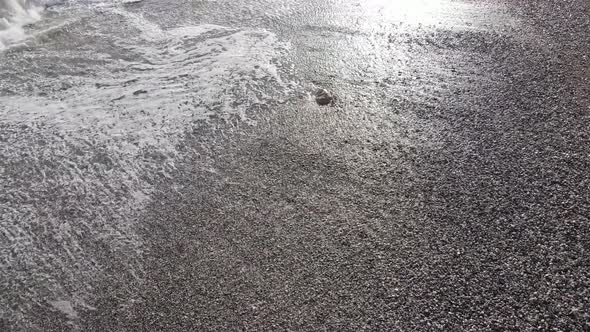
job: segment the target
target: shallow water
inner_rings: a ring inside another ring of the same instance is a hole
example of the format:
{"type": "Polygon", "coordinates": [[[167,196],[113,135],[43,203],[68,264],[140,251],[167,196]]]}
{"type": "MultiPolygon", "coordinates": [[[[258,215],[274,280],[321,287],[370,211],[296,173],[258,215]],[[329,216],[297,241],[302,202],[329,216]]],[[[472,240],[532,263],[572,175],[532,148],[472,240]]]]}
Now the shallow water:
{"type": "Polygon", "coordinates": [[[13,308],[1,314],[5,319],[27,325],[29,315],[48,304],[75,317],[74,307],[86,306],[94,282],[103,268],[96,259],[106,249],[127,257],[130,270],[141,270],[136,258],[142,247],[132,230],[134,213],[144,204],[154,189],[149,177],[168,177],[179,155],[175,147],[192,124],[214,114],[220,117],[237,117],[247,122],[245,111],[250,107],[285,98],[295,85],[281,79],[276,59],[289,48],[288,43],[279,41],[275,34],[264,29],[203,24],[164,28],[144,18],[141,10],[126,7],[125,2],[92,2],[68,2],[47,8],[39,22],[14,20],[14,26],[3,32],[5,49],[0,55],[0,135],[2,219],[0,223],[1,235],[2,292],[0,308],[13,308]]]}

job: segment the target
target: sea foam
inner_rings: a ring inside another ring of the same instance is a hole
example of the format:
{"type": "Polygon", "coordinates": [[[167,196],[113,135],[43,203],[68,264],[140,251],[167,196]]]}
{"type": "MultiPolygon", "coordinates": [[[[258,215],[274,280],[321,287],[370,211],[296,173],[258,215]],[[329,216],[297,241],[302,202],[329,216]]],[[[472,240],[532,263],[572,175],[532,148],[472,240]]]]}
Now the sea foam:
{"type": "Polygon", "coordinates": [[[37,5],[30,1],[24,0],[0,0],[0,50],[4,49],[12,45],[22,43],[27,37],[24,27],[29,24],[36,22],[41,18],[42,7],[37,5]]]}

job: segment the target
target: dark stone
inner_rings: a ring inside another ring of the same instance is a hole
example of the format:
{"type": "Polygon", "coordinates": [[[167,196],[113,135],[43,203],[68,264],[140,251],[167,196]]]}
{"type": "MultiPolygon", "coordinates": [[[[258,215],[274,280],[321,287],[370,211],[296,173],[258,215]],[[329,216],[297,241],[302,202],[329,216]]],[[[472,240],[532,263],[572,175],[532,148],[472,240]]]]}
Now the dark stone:
{"type": "Polygon", "coordinates": [[[142,94],[147,94],[147,91],[145,90],[138,90],[132,93],[136,96],[142,94]]]}
{"type": "Polygon", "coordinates": [[[331,93],[325,89],[318,89],[315,94],[316,100],[317,103],[322,106],[328,105],[333,102],[333,97],[331,93]]]}

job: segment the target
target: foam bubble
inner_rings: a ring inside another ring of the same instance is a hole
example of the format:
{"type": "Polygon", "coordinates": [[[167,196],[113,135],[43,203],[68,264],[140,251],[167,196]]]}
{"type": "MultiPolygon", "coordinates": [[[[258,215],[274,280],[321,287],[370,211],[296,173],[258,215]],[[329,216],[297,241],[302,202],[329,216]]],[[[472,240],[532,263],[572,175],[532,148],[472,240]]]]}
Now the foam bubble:
{"type": "Polygon", "coordinates": [[[4,49],[12,45],[20,43],[26,39],[27,35],[24,30],[24,27],[29,24],[36,22],[41,19],[41,14],[42,8],[24,0],[0,0],[0,50],[4,49]]]}

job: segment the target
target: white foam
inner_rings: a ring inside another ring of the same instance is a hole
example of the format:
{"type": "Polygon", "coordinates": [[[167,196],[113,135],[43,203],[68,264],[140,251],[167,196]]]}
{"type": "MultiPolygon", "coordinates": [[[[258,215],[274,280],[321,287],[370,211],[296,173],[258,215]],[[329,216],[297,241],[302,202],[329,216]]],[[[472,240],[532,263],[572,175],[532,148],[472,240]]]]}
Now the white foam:
{"type": "Polygon", "coordinates": [[[42,8],[29,3],[28,1],[22,0],[0,0],[0,51],[12,45],[22,43],[27,37],[24,27],[41,19],[42,8]]]}
{"type": "Polygon", "coordinates": [[[181,132],[194,120],[206,118],[212,111],[212,104],[219,113],[244,115],[246,107],[270,97],[264,89],[268,80],[274,81],[284,95],[288,87],[280,78],[272,59],[277,56],[277,50],[286,48],[272,33],[266,31],[233,29],[215,25],[190,26],[164,31],[155,25],[145,24],[133,15],[131,22],[143,27],[142,35],[148,43],[127,45],[144,58],[144,62],[131,62],[119,64],[129,69],[115,74],[106,73],[100,78],[84,78],[86,82],[60,94],[58,99],[53,96],[42,97],[22,96],[3,97],[0,107],[0,115],[4,121],[19,123],[43,122],[54,129],[69,133],[94,129],[105,139],[133,136],[140,145],[163,145],[162,137],[181,132]]]}

